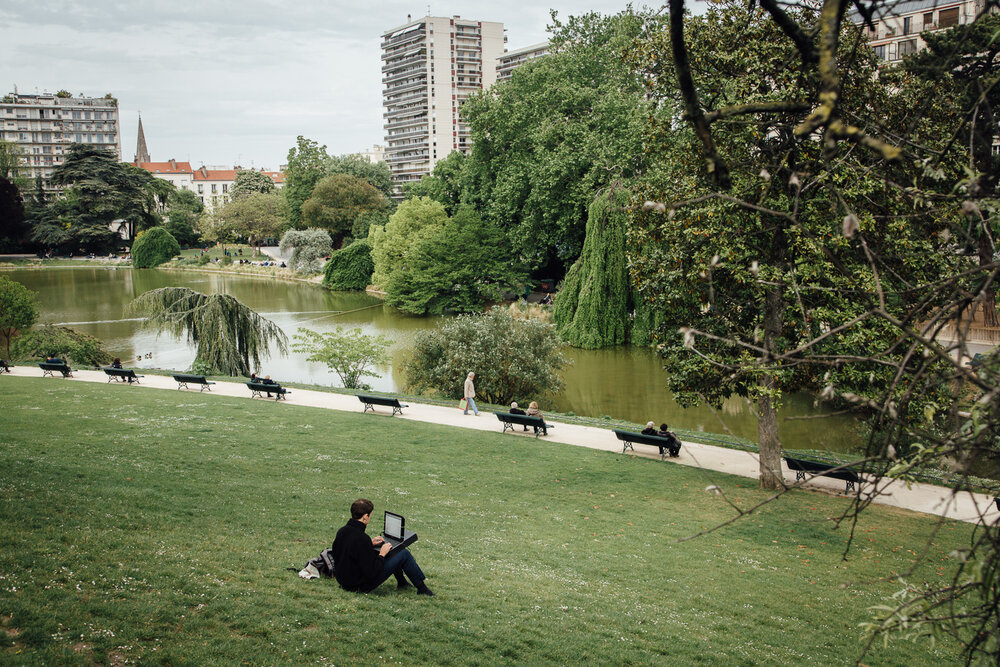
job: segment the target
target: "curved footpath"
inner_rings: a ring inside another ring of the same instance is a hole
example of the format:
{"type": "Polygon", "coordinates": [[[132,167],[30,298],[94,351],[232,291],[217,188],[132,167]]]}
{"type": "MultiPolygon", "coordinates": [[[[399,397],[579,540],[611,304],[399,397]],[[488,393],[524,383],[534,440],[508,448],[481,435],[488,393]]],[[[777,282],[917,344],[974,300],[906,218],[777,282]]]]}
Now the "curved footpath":
{"type": "MultiPolygon", "coordinates": [[[[1000,516],[990,495],[966,492],[955,493],[944,487],[915,483],[910,485],[894,480],[883,480],[879,487],[881,492],[874,502],[973,523],[981,521],[995,522],[1000,516]]],[[[716,484],[725,490],[724,482],[713,475],[715,471],[756,479],[760,470],[756,453],[685,441],[679,458],[668,459],[663,465],[678,464],[699,468],[704,472],[706,485],[716,484]]],[[[403,415],[390,418],[427,422],[442,425],[497,432],[502,428],[491,412],[482,412],[479,417],[464,414],[456,408],[411,403],[403,415]]],[[[611,430],[557,422],[544,440],[618,453],[622,446],[611,430]]],[[[356,396],[302,389],[289,389],[287,403],[304,406],[356,412],[363,408],[356,396]]],[[[122,390],[140,390],[150,388],[177,390],[177,384],[170,376],[146,375],[136,387],[120,386],[122,390]]],[[[835,494],[843,494],[844,481],[818,477],[796,485],[835,494]]],[[[252,400],[244,383],[218,381],[210,393],[252,400]]],[[[52,378],[51,382],[108,382],[104,371],[74,371],[74,378],[52,378]]],[[[11,376],[0,374],[0,381],[8,381],[8,377],[39,377],[42,371],[36,366],[14,366],[11,376]]],[[[635,455],[648,458],[658,458],[658,454],[653,448],[640,445],[635,455]]],[[[378,407],[372,418],[388,417],[391,409],[378,407]]],[[[785,470],[785,480],[791,486],[796,486],[794,473],[785,470]]],[[[535,437],[531,432],[514,431],[509,437],[535,437]]],[[[871,489],[871,484],[861,484],[861,492],[866,495],[871,489]]]]}

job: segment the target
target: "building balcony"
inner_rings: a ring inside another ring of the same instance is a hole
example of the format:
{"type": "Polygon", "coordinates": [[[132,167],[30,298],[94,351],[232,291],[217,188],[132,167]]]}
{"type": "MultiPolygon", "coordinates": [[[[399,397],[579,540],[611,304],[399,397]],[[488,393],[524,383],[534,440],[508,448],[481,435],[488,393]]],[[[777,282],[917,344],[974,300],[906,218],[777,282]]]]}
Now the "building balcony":
{"type": "Polygon", "coordinates": [[[427,59],[427,55],[422,49],[415,54],[404,58],[390,60],[384,59],[387,63],[380,69],[384,73],[391,71],[417,63],[424,63],[427,59]]]}
{"type": "Polygon", "coordinates": [[[389,84],[410,79],[423,78],[425,79],[427,74],[427,66],[422,66],[418,67],[411,67],[401,71],[396,71],[381,79],[383,84],[389,84]]]}

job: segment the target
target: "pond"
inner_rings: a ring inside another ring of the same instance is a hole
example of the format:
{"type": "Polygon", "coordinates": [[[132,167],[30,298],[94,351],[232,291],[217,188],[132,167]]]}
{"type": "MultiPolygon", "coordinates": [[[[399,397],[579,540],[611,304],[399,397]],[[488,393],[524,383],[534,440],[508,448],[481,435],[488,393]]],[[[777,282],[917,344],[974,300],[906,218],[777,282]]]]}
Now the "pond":
{"type": "MultiPolygon", "coordinates": [[[[417,331],[435,326],[441,318],[416,318],[401,314],[369,294],[333,292],[312,284],[216,273],[124,268],[82,267],[10,271],[6,274],[39,294],[40,322],[65,325],[100,338],[112,354],[120,356],[127,367],[187,370],[194,359],[194,350],[183,339],[142,329],[138,320],[123,317],[124,306],[141,293],[165,286],[187,287],[205,293],[228,293],[280,326],[290,338],[300,326],[327,332],[339,326],[385,335],[393,341],[391,366],[377,369],[378,377],[368,381],[374,389],[387,392],[405,391],[405,379],[398,369],[417,331]]],[[[608,417],[642,423],[650,420],[669,423],[672,428],[718,433],[730,433],[756,441],[757,423],[752,407],[741,399],[729,399],[718,412],[705,407],[683,409],[666,389],[666,373],[658,356],[648,348],[619,347],[594,351],[565,348],[574,365],[564,371],[566,390],[541,404],[542,409],[596,417],[608,417]]],[[[855,420],[844,415],[832,415],[810,394],[798,394],[785,397],[780,413],[780,433],[784,447],[792,449],[825,449],[833,451],[853,451],[862,444],[855,420]]],[[[281,381],[340,387],[339,379],[323,365],[307,362],[304,355],[292,352],[265,359],[262,373],[281,381]]]]}

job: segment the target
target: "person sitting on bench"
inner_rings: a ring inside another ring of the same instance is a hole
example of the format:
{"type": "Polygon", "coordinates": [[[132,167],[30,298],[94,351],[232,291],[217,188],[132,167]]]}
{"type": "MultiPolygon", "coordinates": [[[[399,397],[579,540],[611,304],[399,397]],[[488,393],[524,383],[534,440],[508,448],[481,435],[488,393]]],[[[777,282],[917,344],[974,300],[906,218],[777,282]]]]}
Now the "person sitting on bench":
{"type": "MultiPolygon", "coordinates": [[[[47,360],[46,358],[46,363],[55,364],[61,364],[65,366],[67,364],[62,359],[57,357],[53,354],[49,354],[47,360]]],[[[65,377],[69,377],[69,372],[68,368],[61,371],[64,378],[65,377]]]]}
{"type": "Polygon", "coordinates": [[[116,357],[112,362],[110,367],[114,369],[119,369],[119,370],[123,369],[123,367],[120,358],[116,357]]]}
{"type": "Polygon", "coordinates": [[[640,433],[644,435],[657,436],[659,435],[659,431],[657,430],[653,421],[648,421],[645,427],[640,433]]]}
{"type": "Polygon", "coordinates": [[[669,451],[671,457],[675,457],[679,455],[681,444],[680,440],[673,432],[669,431],[667,423],[663,423],[660,427],[660,430],[657,435],[661,437],[670,439],[672,442],[669,451]]]}
{"type": "MultiPolygon", "coordinates": [[[[522,415],[526,415],[526,412],[522,409],[519,408],[517,402],[512,402],[510,408],[509,413],[512,414],[522,415]]],[[[526,432],[528,431],[528,427],[526,425],[523,427],[523,431],[526,432]]]]}
{"type": "Polygon", "coordinates": [[[335,577],[343,589],[356,592],[370,592],[394,575],[397,581],[397,590],[410,587],[404,575],[415,585],[418,594],[433,596],[433,592],[425,584],[425,577],[413,556],[407,549],[400,549],[386,559],[392,545],[380,536],[370,538],[365,532],[375,505],[369,500],[362,498],[351,504],[351,518],[338,532],[331,548],[335,569],[335,577]],[[379,547],[378,552],[373,547],[379,547]]]}
{"type": "MultiPolygon", "coordinates": [[[[257,381],[261,384],[266,385],[270,385],[279,386],[279,383],[271,379],[269,375],[268,375],[263,378],[258,378],[257,381]]],[[[267,397],[272,397],[272,394],[269,392],[267,392],[267,397]]]]}
{"type": "MultiPolygon", "coordinates": [[[[547,435],[547,429],[544,424],[544,418],[538,407],[537,401],[532,401],[529,405],[526,413],[528,416],[532,416],[537,417],[543,420],[542,435],[547,435]]],[[[539,428],[539,426],[532,427],[537,435],[539,428]]]]}

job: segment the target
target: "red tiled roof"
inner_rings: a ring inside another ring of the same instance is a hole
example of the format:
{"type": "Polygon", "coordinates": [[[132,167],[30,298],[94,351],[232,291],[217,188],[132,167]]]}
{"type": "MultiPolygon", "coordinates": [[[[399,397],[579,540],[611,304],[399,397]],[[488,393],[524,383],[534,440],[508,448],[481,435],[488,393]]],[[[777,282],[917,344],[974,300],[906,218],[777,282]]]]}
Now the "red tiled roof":
{"type": "Polygon", "coordinates": [[[284,183],[286,178],[284,172],[262,171],[262,173],[268,176],[276,183],[284,183]]]}
{"type": "Polygon", "coordinates": [[[172,174],[187,173],[192,173],[193,170],[189,162],[166,161],[168,162],[137,162],[132,164],[153,173],[168,173],[172,174]]]}
{"type": "Polygon", "coordinates": [[[194,181],[235,181],[236,170],[208,170],[203,167],[194,171],[194,181]]]}

